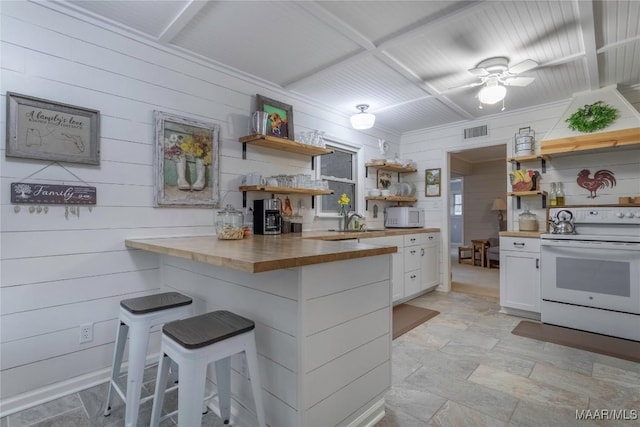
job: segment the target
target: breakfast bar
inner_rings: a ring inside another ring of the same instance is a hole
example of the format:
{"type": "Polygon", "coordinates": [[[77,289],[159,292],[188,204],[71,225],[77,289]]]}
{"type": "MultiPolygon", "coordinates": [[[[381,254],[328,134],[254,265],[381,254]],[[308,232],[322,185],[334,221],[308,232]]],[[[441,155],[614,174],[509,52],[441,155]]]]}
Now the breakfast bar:
{"type": "MultiPolygon", "coordinates": [[[[384,396],[391,384],[391,318],[392,308],[390,282],[391,256],[398,248],[369,245],[356,239],[331,241],[315,238],[302,238],[298,235],[256,236],[241,240],[220,240],[213,236],[138,239],[125,240],[127,247],[157,253],[163,289],[181,292],[193,298],[196,314],[222,309],[230,310],[255,321],[259,366],[267,424],[274,426],[322,426],[337,425],[360,426],[372,424],[384,416],[384,396]]],[[[232,425],[254,425],[252,395],[245,362],[240,356],[232,356],[232,425]]],[[[209,369],[208,378],[215,384],[214,369],[209,369]]],[[[215,408],[217,398],[209,404],[215,408]]]]}

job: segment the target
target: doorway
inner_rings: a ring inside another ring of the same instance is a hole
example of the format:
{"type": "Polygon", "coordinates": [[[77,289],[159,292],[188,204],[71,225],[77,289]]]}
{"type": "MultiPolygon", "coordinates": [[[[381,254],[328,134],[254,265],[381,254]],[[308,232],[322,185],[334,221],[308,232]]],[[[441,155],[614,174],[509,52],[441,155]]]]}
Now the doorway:
{"type": "Polygon", "coordinates": [[[449,239],[451,274],[451,291],[477,294],[499,298],[499,268],[488,268],[488,265],[480,265],[480,262],[474,263],[474,257],[462,263],[458,263],[459,247],[472,247],[472,240],[481,240],[498,239],[500,228],[496,212],[490,211],[494,199],[506,197],[505,177],[507,172],[506,153],[506,144],[449,152],[449,230],[449,239]]]}

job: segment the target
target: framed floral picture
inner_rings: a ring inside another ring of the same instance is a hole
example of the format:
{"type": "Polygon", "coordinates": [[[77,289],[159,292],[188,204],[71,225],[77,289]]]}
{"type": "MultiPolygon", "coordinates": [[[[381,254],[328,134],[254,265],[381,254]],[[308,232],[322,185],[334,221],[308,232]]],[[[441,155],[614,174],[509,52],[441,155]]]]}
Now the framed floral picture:
{"type": "Polygon", "coordinates": [[[156,149],[155,164],[155,206],[204,206],[219,207],[220,195],[219,170],[219,125],[199,121],[155,110],[155,145],[156,149]]]}
{"type": "Polygon", "coordinates": [[[441,168],[436,168],[432,169],[425,169],[425,197],[439,197],[441,194],[441,168]]]}
{"type": "Polygon", "coordinates": [[[293,119],[293,111],[292,106],[263,96],[258,94],[256,95],[257,101],[257,111],[264,111],[268,114],[267,129],[267,135],[293,140],[294,140],[293,119]]]}

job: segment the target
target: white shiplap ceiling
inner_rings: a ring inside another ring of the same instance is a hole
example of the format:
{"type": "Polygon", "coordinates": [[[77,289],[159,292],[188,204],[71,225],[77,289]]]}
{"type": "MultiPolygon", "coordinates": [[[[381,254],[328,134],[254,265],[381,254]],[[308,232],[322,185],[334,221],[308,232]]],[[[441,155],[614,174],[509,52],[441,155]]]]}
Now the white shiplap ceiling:
{"type": "Polygon", "coordinates": [[[574,93],[615,84],[621,89],[640,84],[640,1],[408,1],[110,1],[90,0],[59,3],[157,41],[243,72],[347,115],[355,113],[357,104],[366,103],[377,117],[376,125],[400,133],[496,114],[502,107],[501,103],[479,109],[477,95],[480,88],[450,89],[479,81],[469,70],[488,57],[506,56],[512,66],[530,58],[540,65],[520,75],[535,78],[533,83],[525,87],[509,87],[505,103],[506,111],[567,99],[574,93]]]}

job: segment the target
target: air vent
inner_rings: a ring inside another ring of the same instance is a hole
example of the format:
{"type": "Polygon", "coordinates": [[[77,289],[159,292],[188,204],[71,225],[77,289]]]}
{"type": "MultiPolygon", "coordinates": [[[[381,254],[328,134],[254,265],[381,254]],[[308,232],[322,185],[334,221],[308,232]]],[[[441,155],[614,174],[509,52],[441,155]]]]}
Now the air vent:
{"type": "Polygon", "coordinates": [[[488,127],[487,125],[484,125],[480,126],[469,128],[464,129],[464,140],[468,139],[480,137],[489,135],[488,134],[488,127]]]}

